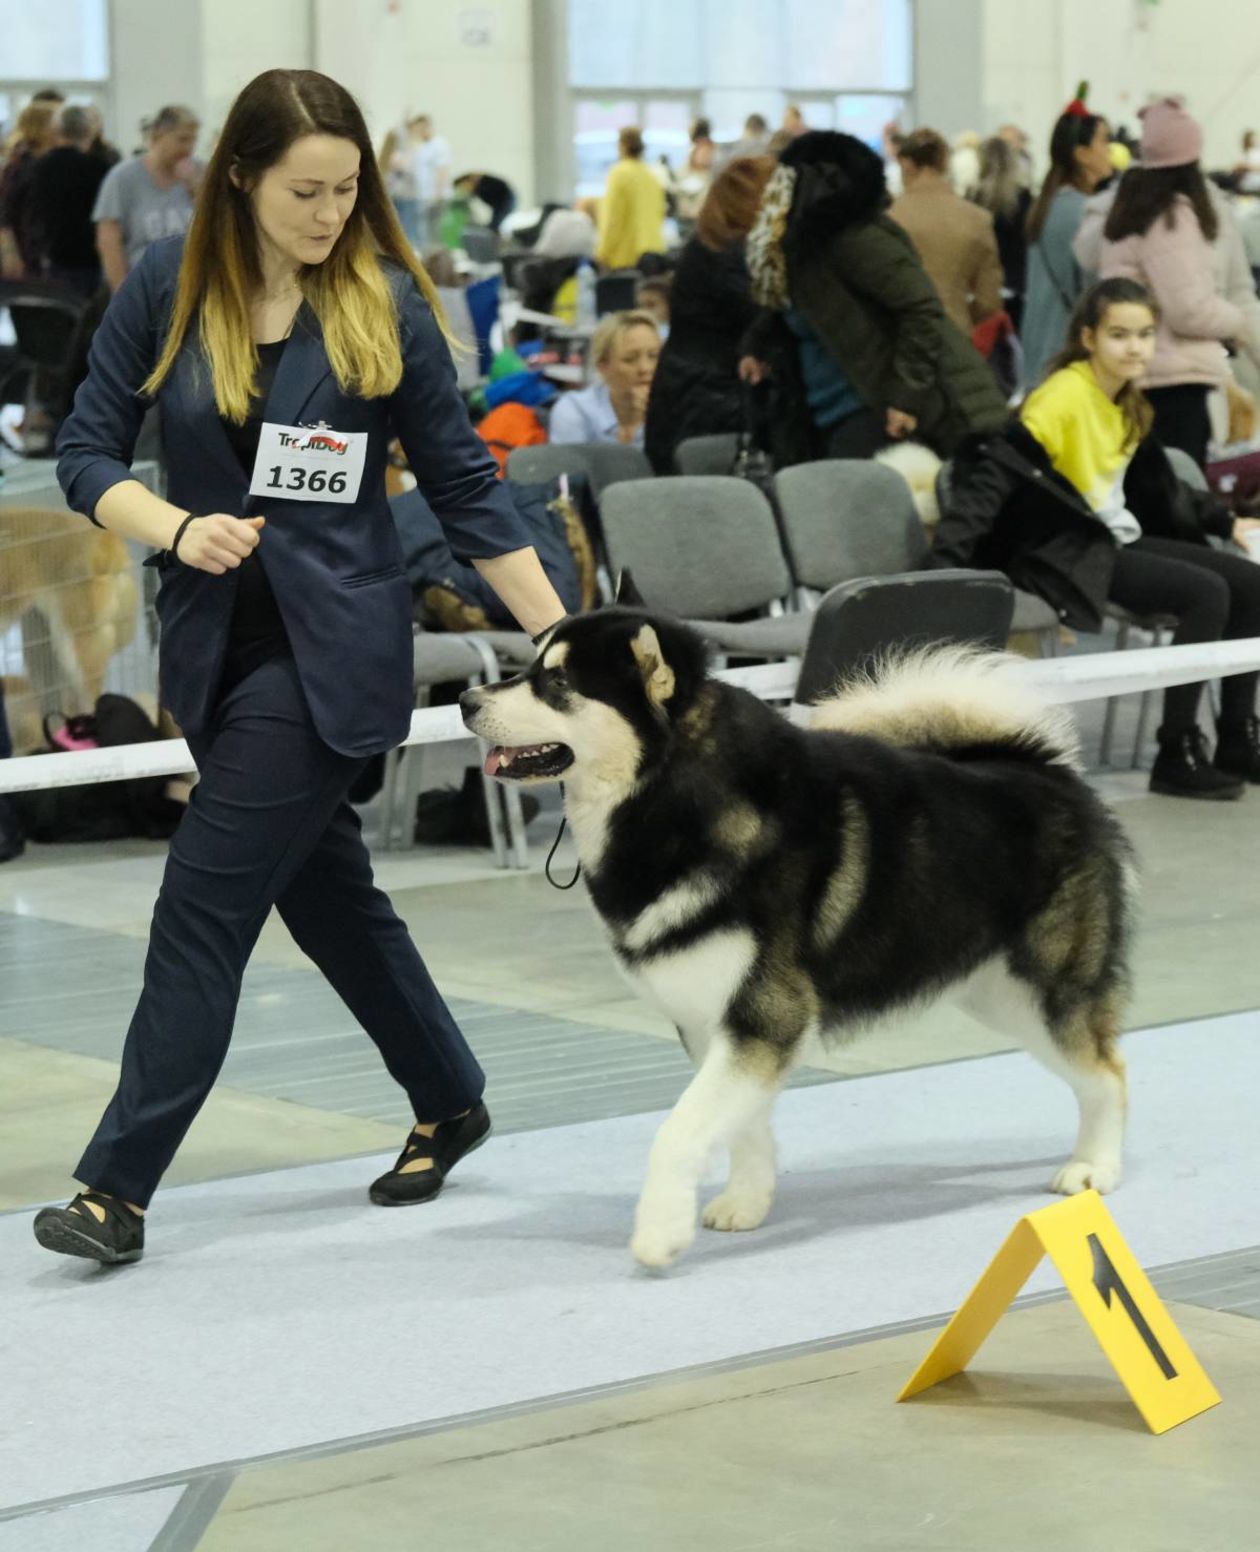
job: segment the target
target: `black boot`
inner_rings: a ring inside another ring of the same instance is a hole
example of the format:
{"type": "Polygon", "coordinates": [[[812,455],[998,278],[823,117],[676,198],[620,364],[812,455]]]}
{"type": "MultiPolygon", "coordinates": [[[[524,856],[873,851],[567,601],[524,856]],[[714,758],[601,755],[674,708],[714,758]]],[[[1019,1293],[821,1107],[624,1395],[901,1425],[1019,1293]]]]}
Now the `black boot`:
{"type": "Polygon", "coordinates": [[[1214,761],[1217,770],[1252,784],[1260,784],[1260,718],[1250,715],[1235,723],[1219,722],[1217,728],[1218,738],[1214,761]]]}
{"type": "Polygon", "coordinates": [[[1151,771],[1150,791],[1166,795],[1216,801],[1237,799],[1243,794],[1245,783],[1238,776],[1216,768],[1208,758],[1205,735],[1196,725],[1180,730],[1161,728],[1158,733],[1160,749],[1151,771]]]}

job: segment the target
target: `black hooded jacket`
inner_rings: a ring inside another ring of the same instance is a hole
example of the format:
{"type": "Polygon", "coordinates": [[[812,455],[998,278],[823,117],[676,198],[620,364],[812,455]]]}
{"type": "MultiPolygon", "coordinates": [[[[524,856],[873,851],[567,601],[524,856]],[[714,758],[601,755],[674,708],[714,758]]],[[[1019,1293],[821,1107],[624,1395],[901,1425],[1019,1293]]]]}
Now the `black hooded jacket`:
{"type": "MultiPolygon", "coordinates": [[[[782,153],[782,163],[796,168],[796,187],[783,241],[790,304],[800,311],[871,410],[881,417],[893,407],[917,418],[916,437],[948,455],[967,434],[1000,428],[1009,416],[1004,398],[989,367],[948,317],[907,233],[884,213],[888,201],[881,159],[856,137],[833,132],[812,132],[798,138],[782,153]]],[[[800,462],[814,456],[810,419],[800,372],[796,339],[780,313],[766,312],[749,342],[751,352],[770,362],[775,384],[774,451],[777,464],[800,462]]]]}
{"type": "Polygon", "coordinates": [[[657,364],[646,416],[645,449],[658,475],[673,473],[673,455],[680,441],[695,436],[743,430],[745,420],[737,368],[743,338],[759,314],[751,298],[742,241],[716,252],[693,237],[683,250],[672,284],[670,333],[657,364]]]}
{"type": "MultiPolygon", "coordinates": [[[[1017,587],[1046,599],[1069,626],[1086,631],[1100,630],[1118,543],[1075,487],[1054,468],[1044,448],[1017,418],[999,434],[970,438],[961,446],[942,485],[941,514],[928,564],[935,567],[994,569],[1004,572],[1017,587]]],[[[1125,503],[1146,534],[1206,545],[1208,534],[1229,538],[1233,519],[1214,497],[1180,482],[1157,438],[1149,434],[1139,445],[1125,474],[1125,503]]]]}

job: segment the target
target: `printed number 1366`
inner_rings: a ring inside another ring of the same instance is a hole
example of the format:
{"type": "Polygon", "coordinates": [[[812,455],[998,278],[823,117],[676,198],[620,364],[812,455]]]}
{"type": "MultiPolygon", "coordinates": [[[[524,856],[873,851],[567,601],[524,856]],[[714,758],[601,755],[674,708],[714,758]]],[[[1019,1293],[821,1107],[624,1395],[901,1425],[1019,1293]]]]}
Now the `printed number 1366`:
{"type": "Polygon", "coordinates": [[[315,493],[326,491],[332,494],[341,494],[346,490],[347,478],[345,471],[336,471],[330,475],[319,469],[308,471],[301,467],[291,467],[286,471],[283,466],[272,466],[267,484],[269,488],[296,490],[305,490],[315,493]],[[287,471],[288,478],[283,484],[281,477],[287,471]]]}

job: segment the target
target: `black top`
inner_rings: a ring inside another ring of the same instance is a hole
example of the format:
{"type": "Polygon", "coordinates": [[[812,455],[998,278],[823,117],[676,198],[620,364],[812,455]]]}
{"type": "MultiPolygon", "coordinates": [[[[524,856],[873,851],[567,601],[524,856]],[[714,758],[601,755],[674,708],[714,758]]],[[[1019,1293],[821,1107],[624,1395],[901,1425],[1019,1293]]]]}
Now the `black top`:
{"type": "Polygon", "coordinates": [[[652,385],[645,430],[645,449],[658,475],[673,472],[673,454],[680,441],[694,436],[742,430],[745,418],[737,370],[744,335],[759,314],[752,299],[742,240],[715,252],[693,237],[684,248],[672,281],[670,297],[670,334],[663,348],[652,385]]]}
{"type": "Polygon", "coordinates": [[[33,176],[32,197],[35,221],[40,234],[43,256],[49,264],[59,268],[92,269],[100,267],[95,242],[95,227],[91,217],[99,188],[108,170],[106,163],[97,157],[71,146],[60,146],[49,151],[36,161],[33,176]]]}
{"type": "MultiPolygon", "coordinates": [[[[241,564],[230,632],[233,643],[272,637],[283,638],[285,634],[282,618],[264,568],[256,550],[241,564]]],[[[252,476],[266,404],[287,340],[282,340],[258,344],[259,365],[252,399],[245,423],[239,426],[221,416],[221,423],[247,477],[252,476]]]]}
{"type": "Polygon", "coordinates": [[[1027,246],[1026,225],[1028,213],[1032,202],[1032,194],[1026,189],[1021,189],[1014,209],[1008,213],[994,214],[994,229],[1006,288],[1016,295],[1023,295],[1026,283],[1027,246]]]}

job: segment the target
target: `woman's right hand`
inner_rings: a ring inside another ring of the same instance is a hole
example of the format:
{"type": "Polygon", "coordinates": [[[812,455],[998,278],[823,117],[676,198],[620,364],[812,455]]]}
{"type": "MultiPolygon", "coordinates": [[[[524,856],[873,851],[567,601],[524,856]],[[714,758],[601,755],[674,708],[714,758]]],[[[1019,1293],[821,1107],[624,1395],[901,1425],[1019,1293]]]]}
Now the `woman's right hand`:
{"type": "Polygon", "coordinates": [[[252,553],[260,541],[259,532],[266,520],[260,516],[242,520],[221,513],[196,517],[184,530],[175,553],[176,559],[185,565],[220,576],[236,568],[252,553]]]}
{"type": "Polygon", "coordinates": [[[738,376],[744,382],[754,386],[769,378],[771,374],[769,365],[753,356],[748,355],[741,358],[738,363],[738,376]]]}

